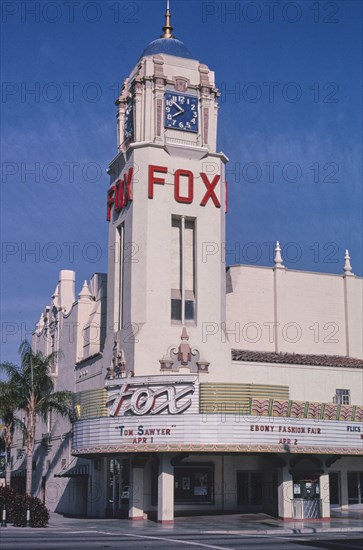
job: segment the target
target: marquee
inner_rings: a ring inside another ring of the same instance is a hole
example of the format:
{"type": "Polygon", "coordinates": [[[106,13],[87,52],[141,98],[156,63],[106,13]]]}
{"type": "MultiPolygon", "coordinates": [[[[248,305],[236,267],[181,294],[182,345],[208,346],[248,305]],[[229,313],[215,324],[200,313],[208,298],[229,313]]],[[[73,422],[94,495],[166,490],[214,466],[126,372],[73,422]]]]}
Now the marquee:
{"type": "Polygon", "coordinates": [[[186,376],[158,376],[108,380],[105,395],[107,413],[90,419],[79,410],[78,419],[75,423],[73,433],[73,454],[78,455],[113,453],[171,451],[269,452],[292,453],[362,454],[363,442],[363,426],[361,422],[278,416],[268,416],[261,414],[219,413],[201,412],[199,405],[200,387],[197,377],[186,374],[186,376]]]}

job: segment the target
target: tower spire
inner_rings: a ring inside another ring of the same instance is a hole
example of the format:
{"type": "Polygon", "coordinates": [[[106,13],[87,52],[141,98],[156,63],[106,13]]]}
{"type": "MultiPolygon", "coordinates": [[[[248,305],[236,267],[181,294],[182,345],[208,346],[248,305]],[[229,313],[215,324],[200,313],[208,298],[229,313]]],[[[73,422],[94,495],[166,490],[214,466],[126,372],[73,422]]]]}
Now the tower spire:
{"type": "Polygon", "coordinates": [[[171,25],[171,15],[170,11],[169,0],[167,0],[167,4],[165,16],[165,25],[162,29],[164,34],[160,37],[163,38],[174,38],[173,33],[172,35],[173,28],[171,25]]]}

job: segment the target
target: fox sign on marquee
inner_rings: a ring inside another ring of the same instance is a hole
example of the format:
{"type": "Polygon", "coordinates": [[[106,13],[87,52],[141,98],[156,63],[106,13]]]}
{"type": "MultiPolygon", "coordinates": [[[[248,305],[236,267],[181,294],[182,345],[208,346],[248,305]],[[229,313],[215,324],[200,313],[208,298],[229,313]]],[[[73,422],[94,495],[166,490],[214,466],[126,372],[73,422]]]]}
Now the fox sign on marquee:
{"type": "MultiPolygon", "coordinates": [[[[113,206],[117,212],[121,211],[133,198],[132,186],[133,182],[133,168],[131,167],[110,188],[107,195],[107,220],[110,221],[112,208],[113,206]]],[[[192,171],[185,169],[178,169],[173,173],[174,185],[174,197],[176,201],[180,203],[191,204],[194,199],[194,181],[195,177],[192,171]],[[182,189],[182,184],[186,184],[187,192],[183,194],[182,189]]],[[[200,172],[197,177],[200,177],[205,187],[205,193],[199,205],[205,207],[210,200],[216,208],[220,208],[221,204],[216,193],[217,189],[222,177],[218,174],[211,177],[204,172],[200,172]]],[[[162,174],[168,174],[168,167],[153,165],[148,165],[148,199],[154,199],[155,185],[165,185],[166,181],[162,174]]],[[[227,210],[227,197],[226,199],[226,212],[227,210]]]]}
{"type": "Polygon", "coordinates": [[[114,417],[118,416],[133,415],[139,416],[150,415],[156,415],[161,413],[173,415],[181,414],[191,407],[197,388],[194,379],[181,379],[177,380],[173,383],[166,383],[165,379],[160,380],[149,378],[146,384],[144,377],[139,380],[131,378],[127,378],[116,388],[108,387],[108,411],[109,415],[114,417]]]}

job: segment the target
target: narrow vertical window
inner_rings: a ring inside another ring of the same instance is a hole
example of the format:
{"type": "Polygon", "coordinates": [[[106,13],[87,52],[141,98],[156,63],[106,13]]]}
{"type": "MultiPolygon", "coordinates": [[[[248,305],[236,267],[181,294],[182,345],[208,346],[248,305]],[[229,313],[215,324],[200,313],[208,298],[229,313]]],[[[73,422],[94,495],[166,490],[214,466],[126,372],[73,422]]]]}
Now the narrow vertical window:
{"type": "Polygon", "coordinates": [[[195,319],[195,273],[194,242],[194,221],[189,220],[185,220],[184,229],[184,245],[183,249],[184,261],[184,315],[186,321],[191,321],[195,319]]]}
{"type": "Polygon", "coordinates": [[[123,313],[124,291],[124,224],[121,224],[118,228],[118,238],[119,242],[118,251],[118,258],[115,259],[118,260],[118,318],[117,320],[118,330],[121,330],[123,325],[123,313]]]}
{"type": "Polygon", "coordinates": [[[183,324],[186,321],[195,321],[195,225],[194,220],[186,219],[184,216],[180,217],[172,216],[172,223],[171,262],[171,321],[179,321],[183,324]]]}
{"type": "Polygon", "coordinates": [[[181,218],[172,217],[172,231],[171,254],[171,319],[175,321],[181,321],[181,290],[182,282],[181,269],[182,265],[181,258],[181,218]]]}

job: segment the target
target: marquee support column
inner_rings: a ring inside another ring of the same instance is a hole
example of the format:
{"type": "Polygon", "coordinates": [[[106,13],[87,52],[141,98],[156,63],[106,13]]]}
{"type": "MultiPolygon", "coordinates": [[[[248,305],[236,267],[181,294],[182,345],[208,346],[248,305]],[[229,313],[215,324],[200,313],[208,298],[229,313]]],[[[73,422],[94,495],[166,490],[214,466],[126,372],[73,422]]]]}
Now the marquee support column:
{"type": "Polygon", "coordinates": [[[174,468],[171,462],[171,456],[167,454],[160,455],[160,460],[158,482],[158,522],[163,523],[174,523],[174,468]]]}
{"type": "Polygon", "coordinates": [[[293,481],[292,476],[289,472],[289,467],[287,466],[279,469],[278,476],[278,514],[280,518],[285,520],[292,519],[292,510],[293,488],[293,481]]]}
{"type": "Polygon", "coordinates": [[[134,520],[144,520],[144,467],[134,467],[134,465],[131,469],[130,503],[129,510],[129,519],[134,520]]]}
{"type": "Polygon", "coordinates": [[[320,484],[320,496],[322,504],[321,515],[322,513],[322,518],[330,518],[330,494],[329,477],[329,473],[325,473],[320,476],[319,480],[320,484]]]}

